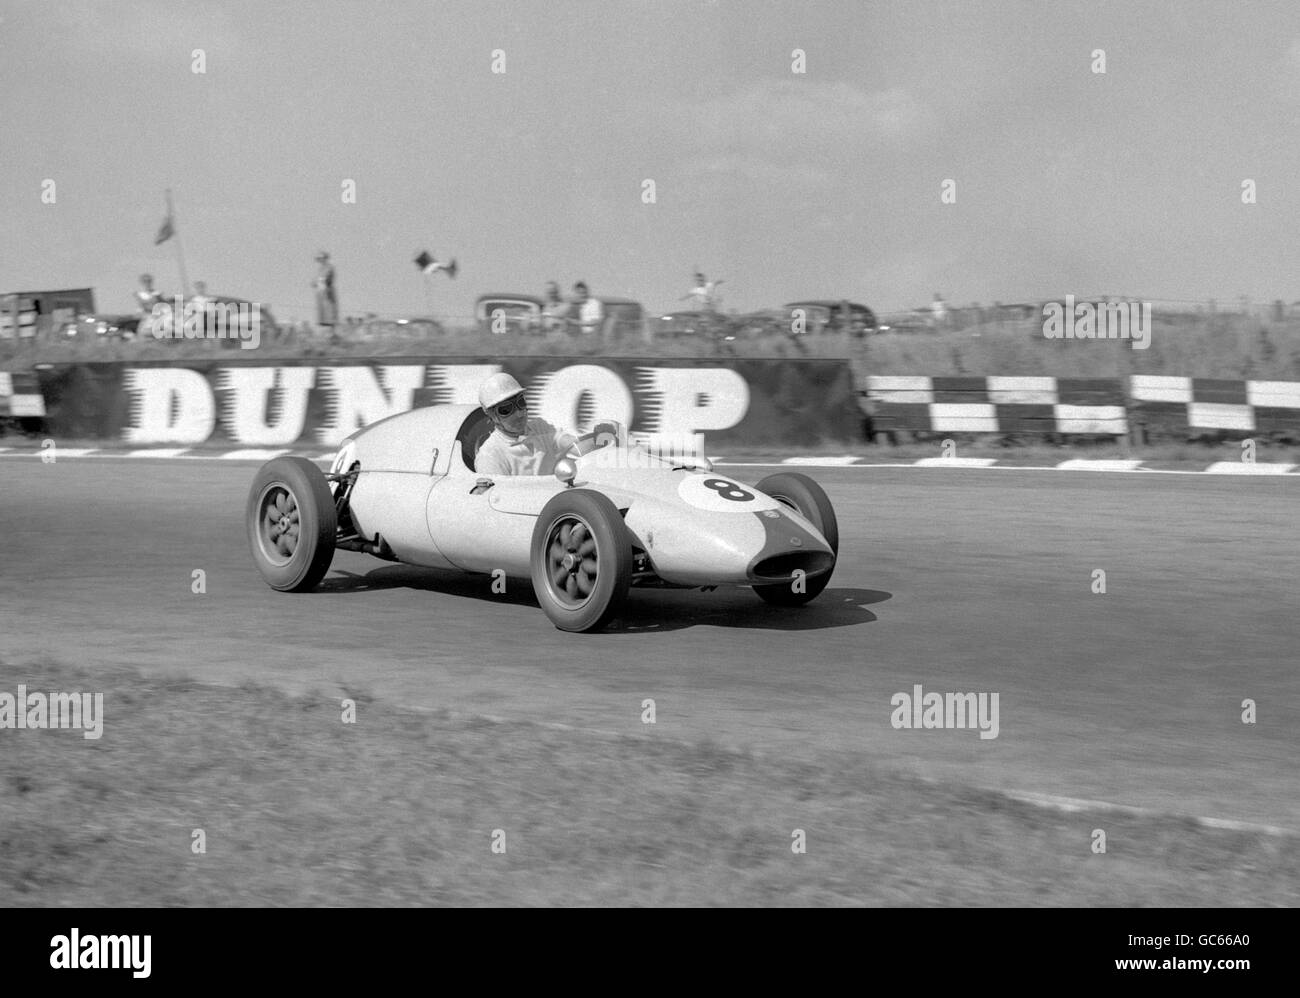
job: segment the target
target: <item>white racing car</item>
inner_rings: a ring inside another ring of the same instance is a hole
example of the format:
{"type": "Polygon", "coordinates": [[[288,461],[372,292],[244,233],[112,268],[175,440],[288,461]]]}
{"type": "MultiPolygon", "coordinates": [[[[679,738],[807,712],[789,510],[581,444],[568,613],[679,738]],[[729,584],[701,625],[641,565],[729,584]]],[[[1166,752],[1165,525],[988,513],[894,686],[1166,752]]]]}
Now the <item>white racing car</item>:
{"type": "Polygon", "coordinates": [[[516,578],[530,578],[541,608],[559,629],[582,632],[599,630],[617,615],[632,585],[711,589],[720,585],[750,586],[768,603],[794,607],[814,599],[829,583],[838,555],[838,527],[833,507],[818,484],[802,474],[775,473],[751,487],[714,471],[707,459],[664,459],[629,441],[623,427],[579,438],[571,454],[558,462],[554,476],[489,478],[475,473],[474,455],[493,428],[483,410],[470,404],[416,408],[366,427],[344,441],[327,475],[304,457],[278,457],[261,466],[252,484],[245,514],[254,562],[271,588],[288,592],[312,591],[327,573],[336,549],[359,551],[413,565],[516,578]]]}

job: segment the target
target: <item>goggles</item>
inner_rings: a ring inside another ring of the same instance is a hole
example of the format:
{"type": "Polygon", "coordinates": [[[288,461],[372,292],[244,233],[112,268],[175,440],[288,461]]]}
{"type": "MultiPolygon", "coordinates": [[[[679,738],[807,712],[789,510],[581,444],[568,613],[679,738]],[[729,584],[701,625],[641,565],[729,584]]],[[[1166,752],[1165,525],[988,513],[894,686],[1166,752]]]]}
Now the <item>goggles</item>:
{"type": "Polygon", "coordinates": [[[501,417],[506,417],[512,414],[516,409],[527,409],[527,403],[525,395],[521,394],[493,408],[497,415],[501,417]]]}

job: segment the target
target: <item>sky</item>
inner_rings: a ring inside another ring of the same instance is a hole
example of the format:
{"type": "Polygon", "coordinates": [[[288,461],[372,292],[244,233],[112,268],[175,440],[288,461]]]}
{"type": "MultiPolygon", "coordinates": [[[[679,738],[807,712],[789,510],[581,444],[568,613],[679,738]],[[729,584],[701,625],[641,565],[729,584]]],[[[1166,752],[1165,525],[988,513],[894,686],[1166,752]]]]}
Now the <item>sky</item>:
{"type": "Polygon", "coordinates": [[[634,297],[656,312],[681,307],[697,267],[721,284],[724,309],[748,311],[808,298],[849,298],[885,312],[922,306],[938,293],[953,304],[1106,295],[1164,301],[1300,299],[1296,230],[1300,184],[1300,5],[1278,2],[845,1],[830,3],[420,0],[416,2],[0,1],[0,292],[94,286],[100,311],[131,312],[139,273],[150,271],[165,294],[180,289],[175,242],[153,245],[170,187],[188,276],[216,292],[263,302],[280,318],[311,318],[316,251],[332,253],[342,314],[469,316],[476,295],[585,281],[595,293],[634,297]],[[411,260],[422,249],[459,260],[459,277],[422,276],[411,260]],[[945,179],[955,181],[955,204],[940,200],[945,179]],[[1242,203],[1244,180],[1254,181],[1256,204],[1242,203]],[[41,202],[46,180],[55,181],[55,203],[41,202]],[[1093,72],[1095,49],[1105,51],[1105,73],[1093,72]],[[792,72],[794,50],[804,51],[804,73],[792,72]],[[206,72],[194,73],[194,50],[202,49],[206,72]]]}

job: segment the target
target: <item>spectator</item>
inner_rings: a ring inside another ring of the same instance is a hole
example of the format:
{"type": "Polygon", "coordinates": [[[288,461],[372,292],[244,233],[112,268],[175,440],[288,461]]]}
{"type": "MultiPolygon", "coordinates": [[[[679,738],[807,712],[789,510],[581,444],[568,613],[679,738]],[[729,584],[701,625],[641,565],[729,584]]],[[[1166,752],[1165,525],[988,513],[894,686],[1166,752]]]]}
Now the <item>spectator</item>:
{"type": "Polygon", "coordinates": [[[194,281],[194,292],[190,297],[189,301],[193,303],[194,308],[206,311],[209,306],[213,303],[213,299],[208,295],[205,281],[194,281]]]}
{"type": "Polygon", "coordinates": [[[558,283],[553,280],[547,283],[542,313],[542,330],[549,332],[566,328],[570,316],[571,306],[561,296],[558,283]]]}
{"type": "Polygon", "coordinates": [[[335,272],[328,253],[322,249],[315,257],[319,266],[317,275],[313,282],[315,291],[318,326],[332,330],[338,321],[338,308],[335,285],[335,272]]]}
{"type": "Polygon", "coordinates": [[[720,299],[715,290],[723,281],[707,281],[703,273],[697,271],[694,275],[695,285],[689,294],[684,296],[681,300],[690,300],[700,311],[715,312],[720,304],[720,299]]]}
{"type": "Polygon", "coordinates": [[[154,279],[152,275],[147,273],[141,275],[139,279],[141,288],[134,293],[140,312],[146,315],[152,314],[154,306],[163,300],[163,296],[154,289],[154,279]]]}
{"type": "Polygon", "coordinates": [[[948,315],[948,311],[946,303],[942,298],[940,294],[936,292],[931,306],[932,324],[936,329],[940,329],[946,326],[948,315]]]}
{"type": "Polygon", "coordinates": [[[604,312],[602,304],[599,300],[590,296],[587,285],[580,281],[574,284],[574,297],[572,303],[581,331],[585,334],[597,334],[601,332],[604,318],[604,312]]]}

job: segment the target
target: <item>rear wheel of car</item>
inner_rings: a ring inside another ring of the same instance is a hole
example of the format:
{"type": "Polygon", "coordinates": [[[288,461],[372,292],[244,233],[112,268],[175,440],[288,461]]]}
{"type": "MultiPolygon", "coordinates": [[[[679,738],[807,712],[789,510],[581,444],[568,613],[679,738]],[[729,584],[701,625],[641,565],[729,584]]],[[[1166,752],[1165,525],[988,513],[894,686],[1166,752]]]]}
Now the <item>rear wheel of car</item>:
{"type": "Polygon", "coordinates": [[[606,496],[589,490],[569,489],[552,498],[543,509],[533,531],[530,562],[533,587],[541,607],[557,628],[575,633],[599,630],[617,615],[626,600],[631,580],[633,559],[630,536],[616,507],[606,496]]]}
{"type": "MultiPolygon", "coordinates": [[[[823,535],[837,559],[839,541],[837,520],[832,504],[822,488],[812,478],[796,473],[779,473],[767,477],[756,484],[757,490],[770,496],[804,517],[823,535]]],[[[831,569],[819,575],[802,580],[802,585],[796,585],[794,580],[788,583],[754,585],[754,590],[765,602],[781,606],[798,606],[808,603],[823,591],[829,583],[834,569],[833,564],[831,569]]]]}
{"type": "Polygon", "coordinates": [[[258,472],[251,487],[246,512],[246,522],[255,565],[268,584],[278,591],[302,592],[314,589],[329,569],[333,557],[337,525],[335,505],[325,476],[315,464],[301,457],[281,457],[266,463],[258,472]]]}

